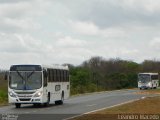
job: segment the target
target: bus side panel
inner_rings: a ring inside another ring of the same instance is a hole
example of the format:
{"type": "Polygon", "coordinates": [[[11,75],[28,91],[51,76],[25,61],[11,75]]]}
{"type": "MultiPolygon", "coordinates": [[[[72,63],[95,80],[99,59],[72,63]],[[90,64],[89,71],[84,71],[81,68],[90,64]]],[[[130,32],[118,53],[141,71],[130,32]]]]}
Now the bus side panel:
{"type": "Polygon", "coordinates": [[[61,92],[60,87],[61,89],[61,84],[57,82],[49,82],[47,87],[47,91],[50,92],[50,102],[54,102],[54,101],[62,99],[61,98],[61,92]]]}
{"type": "Polygon", "coordinates": [[[70,86],[69,82],[49,82],[47,87],[47,91],[50,92],[50,102],[55,102],[53,101],[61,100],[62,94],[63,91],[64,93],[64,99],[68,99],[70,95],[70,86]]]}
{"type": "Polygon", "coordinates": [[[69,82],[62,82],[62,90],[64,93],[64,99],[68,99],[70,95],[70,86],[69,82]]]}

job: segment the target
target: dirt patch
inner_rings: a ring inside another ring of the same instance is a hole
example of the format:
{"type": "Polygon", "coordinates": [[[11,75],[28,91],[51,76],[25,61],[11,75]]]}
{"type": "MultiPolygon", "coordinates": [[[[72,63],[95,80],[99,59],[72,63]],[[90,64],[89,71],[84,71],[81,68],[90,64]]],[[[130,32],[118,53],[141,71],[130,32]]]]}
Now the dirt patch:
{"type": "Polygon", "coordinates": [[[152,94],[160,95],[160,89],[151,89],[147,90],[141,90],[135,93],[136,94],[148,94],[146,95],[151,94],[154,95],[152,94]]]}
{"type": "Polygon", "coordinates": [[[156,117],[160,117],[159,112],[160,114],[160,108],[159,110],[160,102],[160,97],[152,97],[143,99],[130,103],[126,104],[111,108],[96,112],[84,115],[83,116],[72,119],[73,120],[118,120],[119,115],[123,115],[121,116],[123,117],[127,115],[133,115],[134,118],[135,116],[139,118],[142,115],[155,115],[156,117]]]}

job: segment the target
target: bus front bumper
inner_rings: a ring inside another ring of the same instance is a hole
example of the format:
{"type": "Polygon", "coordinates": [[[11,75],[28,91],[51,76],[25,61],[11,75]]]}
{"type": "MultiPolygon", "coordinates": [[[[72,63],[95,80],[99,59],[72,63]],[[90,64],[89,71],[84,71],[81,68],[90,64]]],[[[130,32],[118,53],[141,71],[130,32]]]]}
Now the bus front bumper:
{"type": "Polygon", "coordinates": [[[33,98],[34,97],[30,98],[25,98],[11,97],[9,95],[8,99],[9,97],[9,103],[16,103],[29,104],[39,103],[43,103],[42,98],[39,97],[33,98]]]}

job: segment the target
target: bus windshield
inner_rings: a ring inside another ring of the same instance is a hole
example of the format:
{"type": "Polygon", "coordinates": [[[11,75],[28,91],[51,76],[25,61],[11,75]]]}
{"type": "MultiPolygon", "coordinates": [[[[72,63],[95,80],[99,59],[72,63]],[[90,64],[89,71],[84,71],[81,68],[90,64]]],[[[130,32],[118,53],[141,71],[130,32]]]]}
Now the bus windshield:
{"type": "Polygon", "coordinates": [[[151,79],[150,80],[150,75],[144,74],[139,74],[139,81],[143,83],[149,82],[151,79]]]}
{"type": "Polygon", "coordinates": [[[38,72],[32,71],[25,72],[13,71],[15,72],[10,72],[9,82],[9,86],[11,89],[22,90],[30,90],[39,89],[42,85],[42,72],[38,72]]]}

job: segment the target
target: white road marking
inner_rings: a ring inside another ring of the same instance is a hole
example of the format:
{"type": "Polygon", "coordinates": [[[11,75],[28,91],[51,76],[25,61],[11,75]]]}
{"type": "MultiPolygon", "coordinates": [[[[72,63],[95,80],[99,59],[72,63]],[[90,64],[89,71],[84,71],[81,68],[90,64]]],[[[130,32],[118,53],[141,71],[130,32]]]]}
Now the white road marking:
{"type": "Polygon", "coordinates": [[[145,99],[147,97],[141,97],[141,99],[145,99]]]}
{"type": "Polygon", "coordinates": [[[25,112],[25,114],[29,114],[31,112],[25,112]]]}
{"type": "Polygon", "coordinates": [[[91,104],[89,105],[85,105],[88,107],[96,106],[98,104],[91,104]]]}
{"type": "Polygon", "coordinates": [[[92,113],[103,110],[110,108],[116,107],[124,104],[131,103],[135,101],[136,101],[141,99],[134,99],[136,100],[132,100],[118,104],[112,106],[106,107],[99,109],[88,112],[87,112],[83,114],[88,114],[92,113]]]}

